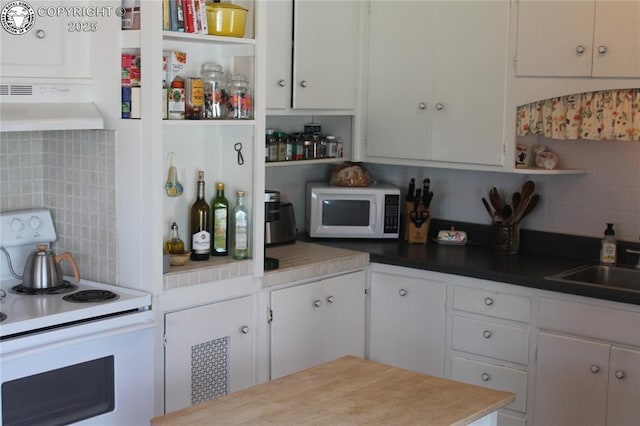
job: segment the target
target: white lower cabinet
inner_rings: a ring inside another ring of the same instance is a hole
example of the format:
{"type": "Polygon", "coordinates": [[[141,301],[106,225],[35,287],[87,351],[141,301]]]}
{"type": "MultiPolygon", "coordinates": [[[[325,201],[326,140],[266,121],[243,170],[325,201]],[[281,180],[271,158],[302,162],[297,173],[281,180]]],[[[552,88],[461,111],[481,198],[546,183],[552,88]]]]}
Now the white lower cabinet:
{"type": "Polygon", "coordinates": [[[543,298],[541,302],[540,329],[537,338],[537,356],[534,421],[536,425],[588,424],[595,425],[636,425],[640,416],[640,348],[626,345],[638,345],[640,341],[640,310],[627,310],[576,302],[543,298]]]}
{"type": "Polygon", "coordinates": [[[225,301],[196,307],[165,314],[165,413],[169,412],[225,395],[232,392],[254,385],[254,370],[253,295],[225,301]]]}
{"type": "Polygon", "coordinates": [[[376,271],[371,272],[369,355],[371,360],[440,377],[444,376],[446,283],[435,280],[416,277],[414,270],[398,267],[385,267],[384,272],[376,271]]]}
{"type": "Polygon", "coordinates": [[[309,283],[272,291],[271,297],[271,380],[346,355],[365,356],[365,288],[366,278],[364,270],[309,283]]]}

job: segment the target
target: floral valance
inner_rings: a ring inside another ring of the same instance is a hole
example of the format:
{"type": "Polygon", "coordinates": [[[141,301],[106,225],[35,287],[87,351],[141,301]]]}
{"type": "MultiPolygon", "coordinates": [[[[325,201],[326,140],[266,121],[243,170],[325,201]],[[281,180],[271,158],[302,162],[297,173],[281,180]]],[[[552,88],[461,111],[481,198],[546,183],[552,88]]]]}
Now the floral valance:
{"type": "Polygon", "coordinates": [[[611,90],[583,93],[557,97],[519,106],[517,110],[517,127],[516,132],[517,136],[536,135],[543,135],[550,138],[563,139],[619,140],[630,141],[640,141],[640,88],[629,89],[611,90]]]}

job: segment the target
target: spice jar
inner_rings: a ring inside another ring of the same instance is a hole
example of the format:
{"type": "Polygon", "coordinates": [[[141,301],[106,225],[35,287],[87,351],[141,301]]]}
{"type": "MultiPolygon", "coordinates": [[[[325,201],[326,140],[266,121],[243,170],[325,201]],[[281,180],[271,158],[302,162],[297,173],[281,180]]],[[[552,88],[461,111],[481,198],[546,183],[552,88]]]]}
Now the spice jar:
{"type": "Polygon", "coordinates": [[[253,107],[252,96],[248,84],[248,80],[244,74],[232,73],[229,77],[228,83],[229,103],[229,117],[233,119],[252,119],[253,107]]]}
{"type": "Polygon", "coordinates": [[[202,65],[201,75],[204,82],[204,110],[203,119],[223,119],[227,118],[228,112],[228,108],[227,89],[222,66],[216,63],[206,63],[202,65]]]}
{"type": "Polygon", "coordinates": [[[202,118],[202,116],[204,105],[204,81],[200,78],[191,77],[187,79],[185,93],[186,97],[185,118],[191,120],[198,120],[202,118]]]}

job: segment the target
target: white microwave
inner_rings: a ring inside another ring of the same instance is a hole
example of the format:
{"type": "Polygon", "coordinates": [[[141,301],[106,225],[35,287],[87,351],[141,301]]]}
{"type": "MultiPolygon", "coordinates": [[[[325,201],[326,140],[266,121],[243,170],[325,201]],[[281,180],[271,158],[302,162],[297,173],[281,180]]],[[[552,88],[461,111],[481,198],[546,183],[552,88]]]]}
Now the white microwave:
{"type": "Polygon", "coordinates": [[[338,187],[322,182],[308,182],[306,186],[306,204],[305,225],[310,237],[315,238],[358,238],[391,239],[399,237],[400,215],[400,188],[385,184],[373,184],[367,187],[338,187]]]}

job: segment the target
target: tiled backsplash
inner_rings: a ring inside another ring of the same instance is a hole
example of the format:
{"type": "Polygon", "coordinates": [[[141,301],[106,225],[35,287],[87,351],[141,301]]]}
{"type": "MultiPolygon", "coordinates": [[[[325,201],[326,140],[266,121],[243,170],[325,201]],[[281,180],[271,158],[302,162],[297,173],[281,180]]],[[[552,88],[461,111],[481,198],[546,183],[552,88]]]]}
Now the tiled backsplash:
{"type": "MultiPolygon", "coordinates": [[[[10,210],[43,207],[51,210],[58,238],[53,246],[57,252],[70,251],[76,261],[82,278],[106,283],[117,284],[118,274],[115,171],[115,134],[111,131],[47,131],[43,132],[28,132],[0,133],[0,210],[10,210]]],[[[63,262],[63,270],[67,267],[63,262]]]]}

